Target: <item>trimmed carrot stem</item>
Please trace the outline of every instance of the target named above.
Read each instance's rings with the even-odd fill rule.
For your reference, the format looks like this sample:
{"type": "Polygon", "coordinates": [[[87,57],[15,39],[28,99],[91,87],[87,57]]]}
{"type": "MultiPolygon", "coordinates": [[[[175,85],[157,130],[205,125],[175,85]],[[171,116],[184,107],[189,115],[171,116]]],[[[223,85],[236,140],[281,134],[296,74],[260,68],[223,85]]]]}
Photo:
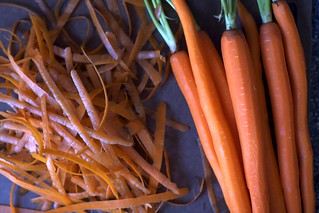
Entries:
{"type": "Polygon", "coordinates": [[[313,153],[309,133],[308,122],[307,90],[307,82],[306,63],[303,48],[299,36],[296,24],[294,18],[286,1],[282,0],[273,1],[272,8],[283,38],[285,52],[292,91],[294,108],[295,124],[296,137],[297,151],[299,163],[300,182],[303,208],[303,212],[309,213],[315,211],[315,198],[313,174],[313,153]]]}

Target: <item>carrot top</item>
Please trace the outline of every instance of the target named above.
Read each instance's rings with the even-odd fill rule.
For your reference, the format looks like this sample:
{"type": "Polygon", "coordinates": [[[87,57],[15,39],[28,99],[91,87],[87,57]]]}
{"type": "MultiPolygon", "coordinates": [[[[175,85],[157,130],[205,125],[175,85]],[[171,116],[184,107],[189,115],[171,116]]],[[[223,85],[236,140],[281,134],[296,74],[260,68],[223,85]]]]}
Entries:
{"type": "MultiPolygon", "coordinates": [[[[152,0],[151,3],[153,4],[150,4],[149,0],[144,0],[145,5],[150,16],[150,17],[158,31],[161,35],[170,49],[171,53],[172,53],[176,52],[177,48],[176,42],[174,36],[168,23],[161,3],[161,0],[152,0]],[[154,12],[159,13],[155,15],[154,12]]],[[[166,1],[172,6],[173,8],[173,6],[170,1],[166,1]]]]}
{"type": "Polygon", "coordinates": [[[257,0],[258,5],[259,9],[259,10],[263,24],[267,23],[272,22],[271,5],[271,4],[270,0],[257,0]]]}
{"type": "Polygon", "coordinates": [[[221,0],[222,11],[223,11],[225,19],[226,30],[237,29],[236,22],[235,23],[236,18],[236,14],[237,0],[221,0]]]}

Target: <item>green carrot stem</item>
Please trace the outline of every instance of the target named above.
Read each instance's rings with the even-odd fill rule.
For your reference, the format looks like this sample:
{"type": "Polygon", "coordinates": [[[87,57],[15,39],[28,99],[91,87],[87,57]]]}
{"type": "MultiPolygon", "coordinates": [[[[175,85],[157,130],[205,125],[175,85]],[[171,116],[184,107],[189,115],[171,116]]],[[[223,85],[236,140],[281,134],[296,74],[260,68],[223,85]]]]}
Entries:
{"type": "Polygon", "coordinates": [[[258,5],[260,14],[263,24],[267,23],[272,22],[271,5],[271,1],[269,0],[257,0],[258,5]]]}
{"type": "Polygon", "coordinates": [[[164,11],[162,11],[162,5],[160,0],[152,0],[152,6],[149,1],[150,0],[144,0],[145,5],[147,10],[149,14],[151,19],[158,31],[161,35],[166,43],[169,47],[171,52],[172,53],[176,52],[177,48],[176,42],[174,36],[168,23],[165,16],[164,11]],[[158,17],[155,16],[154,11],[156,8],[160,8],[160,13],[158,17]]]}
{"type": "Polygon", "coordinates": [[[236,14],[237,0],[221,0],[221,3],[222,9],[224,13],[225,20],[226,30],[237,29],[236,22],[236,14]]]}
{"type": "Polygon", "coordinates": [[[172,2],[170,1],[172,0],[166,0],[166,1],[175,11],[175,8],[172,2]]]}

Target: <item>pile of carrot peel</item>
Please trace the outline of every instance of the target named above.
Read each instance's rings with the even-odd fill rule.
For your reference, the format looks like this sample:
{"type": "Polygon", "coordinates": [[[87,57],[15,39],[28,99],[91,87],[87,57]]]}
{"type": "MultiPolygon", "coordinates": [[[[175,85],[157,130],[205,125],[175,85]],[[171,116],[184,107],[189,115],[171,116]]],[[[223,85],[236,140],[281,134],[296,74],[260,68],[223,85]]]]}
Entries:
{"type": "MultiPolygon", "coordinates": [[[[153,24],[147,20],[145,11],[138,1],[129,1],[136,11],[141,25],[134,42],[122,25],[126,19],[121,15],[117,1],[108,1],[108,6],[102,1],[84,1],[90,18],[80,16],[71,17],[80,0],[70,0],[64,6],[65,10],[60,13],[60,0],[53,13],[44,1],[38,1],[41,8],[50,22],[51,27],[39,16],[28,8],[17,7],[30,13],[29,29],[20,38],[16,33],[19,23],[15,24],[12,31],[6,31],[9,35],[8,45],[1,43],[3,55],[0,59],[0,76],[3,80],[0,85],[3,90],[0,94],[0,102],[7,104],[10,109],[0,114],[3,118],[0,122],[0,174],[22,188],[38,195],[30,201],[37,204],[39,210],[51,212],[65,212],[70,211],[83,212],[87,210],[101,210],[111,212],[154,212],[158,210],[156,204],[183,196],[189,192],[186,188],[178,188],[176,184],[170,180],[168,161],[164,144],[166,124],[180,131],[187,131],[189,127],[166,117],[166,105],[162,102],[155,111],[145,108],[144,104],[164,82],[168,75],[168,68],[164,69],[165,58],[161,54],[162,45],[156,41],[153,35],[155,28],[153,24]],[[101,41],[99,45],[91,49],[86,46],[87,36],[80,44],[72,40],[65,27],[68,23],[77,20],[91,21],[101,41]],[[147,128],[147,116],[153,117],[156,123],[154,132],[147,128]],[[163,162],[166,166],[166,174],[161,172],[163,162]],[[152,47],[142,51],[146,43],[152,47]],[[63,40],[64,46],[55,42],[63,40]],[[137,76],[143,76],[138,81],[137,76]]],[[[85,35],[90,34],[89,28],[85,35]]]]}

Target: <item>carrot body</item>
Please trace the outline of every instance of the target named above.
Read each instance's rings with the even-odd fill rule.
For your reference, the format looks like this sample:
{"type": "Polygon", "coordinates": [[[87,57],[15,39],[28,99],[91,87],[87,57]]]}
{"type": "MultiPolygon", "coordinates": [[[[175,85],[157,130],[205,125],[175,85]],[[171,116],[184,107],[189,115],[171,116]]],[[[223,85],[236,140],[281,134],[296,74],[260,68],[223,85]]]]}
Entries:
{"type": "Polygon", "coordinates": [[[255,21],[253,17],[247,10],[243,4],[242,5],[241,1],[237,1],[237,7],[239,18],[243,25],[245,34],[251,54],[251,55],[255,69],[255,71],[257,74],[257,79],[263,78],[262,77],[262,67],[260,61],[260,53],[259,36],[258,29],[255,21]]]}
{"type": "Polygon", "coordinates": [[[223,179],[220,169],[219,163],[216,154],[212,139],[206,119],[200,104],[199,95],[197,91],[189,59],[188,54],[184,51],[180,51],[175,53],[170,56],[170,61],[173,73],[181,91],[183,95],[186,100],[196,127],[203,149],[208,160],[216,176],[221,187],[224,188],[223,179]]]}
{"type": "Polygon", "coordinates": [[[283,189],[288,212],[301,212],[301,203],[299,185],[299,176],[294,129],[293,101],[288,73],[285,60],[284,48],[280,31],[278,27],[275,23],[271,22],[261,26],[260,31],[260,40],[262,53],[262,57],[268,84],[273,114],[277,147],[279,166],[283,189]]]}
{"type": "Polygon", "coordinates": [[[272,4],[273,11],[283,37],[285,52],[290,79],[293,97],[295,124],[297,151],[299,163],[299,167],[301,191],[303,206],[303,211],[306,213],[315,212],[315,198],[313,174],[313,153],[309,135],[307,107],[307,86],[306,65],[304,53],[295,22],[292,14],[286,1],[282,0],[278,0],[277,2],[272,4]]]}
{"type": "Polygon", "coordinates": [[[198,36],[195,25],[193,21],[191,13],[185,1],[183,0],[172,0],[173,3],[181,21],[183,27],[193,73],[202,108],[209,126],[216,153],[220,166],[228,196],[227,204],[231,212],[251,212],[248,194],[243,174],[240,167],[239,159],[231,132],[223,111],[220,102],[206,59],[198,41],[198,36]]]}
{"type": "Polygon", "coordinates": [[[250,195],[253,212],[269,212],[269,198],[267,186],[267,182],[264,145],[263,140],[263,134],[262,119],[258,97],[257,83],[253,65],[247,42],[242,32],[237,30],[228,30],[223,33],[221,42],[222,52],[225,68],[228,83],[235,114],[240,140],[244,166],[246,180],[250,195]]]}
{"type": "MultiPolygon", "coordinates": [[[[234,139],[237,150],[241,162],[242,162],[240,145],[238,132],[234,112],[232,104],[224,67],[221,59],[213,43],[208,34],[204,31],[198,31],[199,40],[200,44],[205,56],[213,78],[216,88],[218,94],[220,99],[221,105],[225,114],[226,119],[228,123],[234,139]]],[[[243,164],[242,167],[243,169],[243,164]]]]}
{"type": "Polygon", "coordinates": [[[256,74],[257,86],[259,101],[261,109],[261,113],[263,117],[263,130],[265,147],[266,155],[266,168],[267,174],[268,188],[269,194],[270,212],[286,212],[285,202],[277,162],[272,141],[269,123],[265,94],[264,85],[263,87],[262,69],[260,57],[260,47],[259,34],[257,26],[255,21],[252,15],[251,15],[240,1],[237,1],[237,7],[239,16],[244,28],[248,44],[252,58],[256,74]]]}

